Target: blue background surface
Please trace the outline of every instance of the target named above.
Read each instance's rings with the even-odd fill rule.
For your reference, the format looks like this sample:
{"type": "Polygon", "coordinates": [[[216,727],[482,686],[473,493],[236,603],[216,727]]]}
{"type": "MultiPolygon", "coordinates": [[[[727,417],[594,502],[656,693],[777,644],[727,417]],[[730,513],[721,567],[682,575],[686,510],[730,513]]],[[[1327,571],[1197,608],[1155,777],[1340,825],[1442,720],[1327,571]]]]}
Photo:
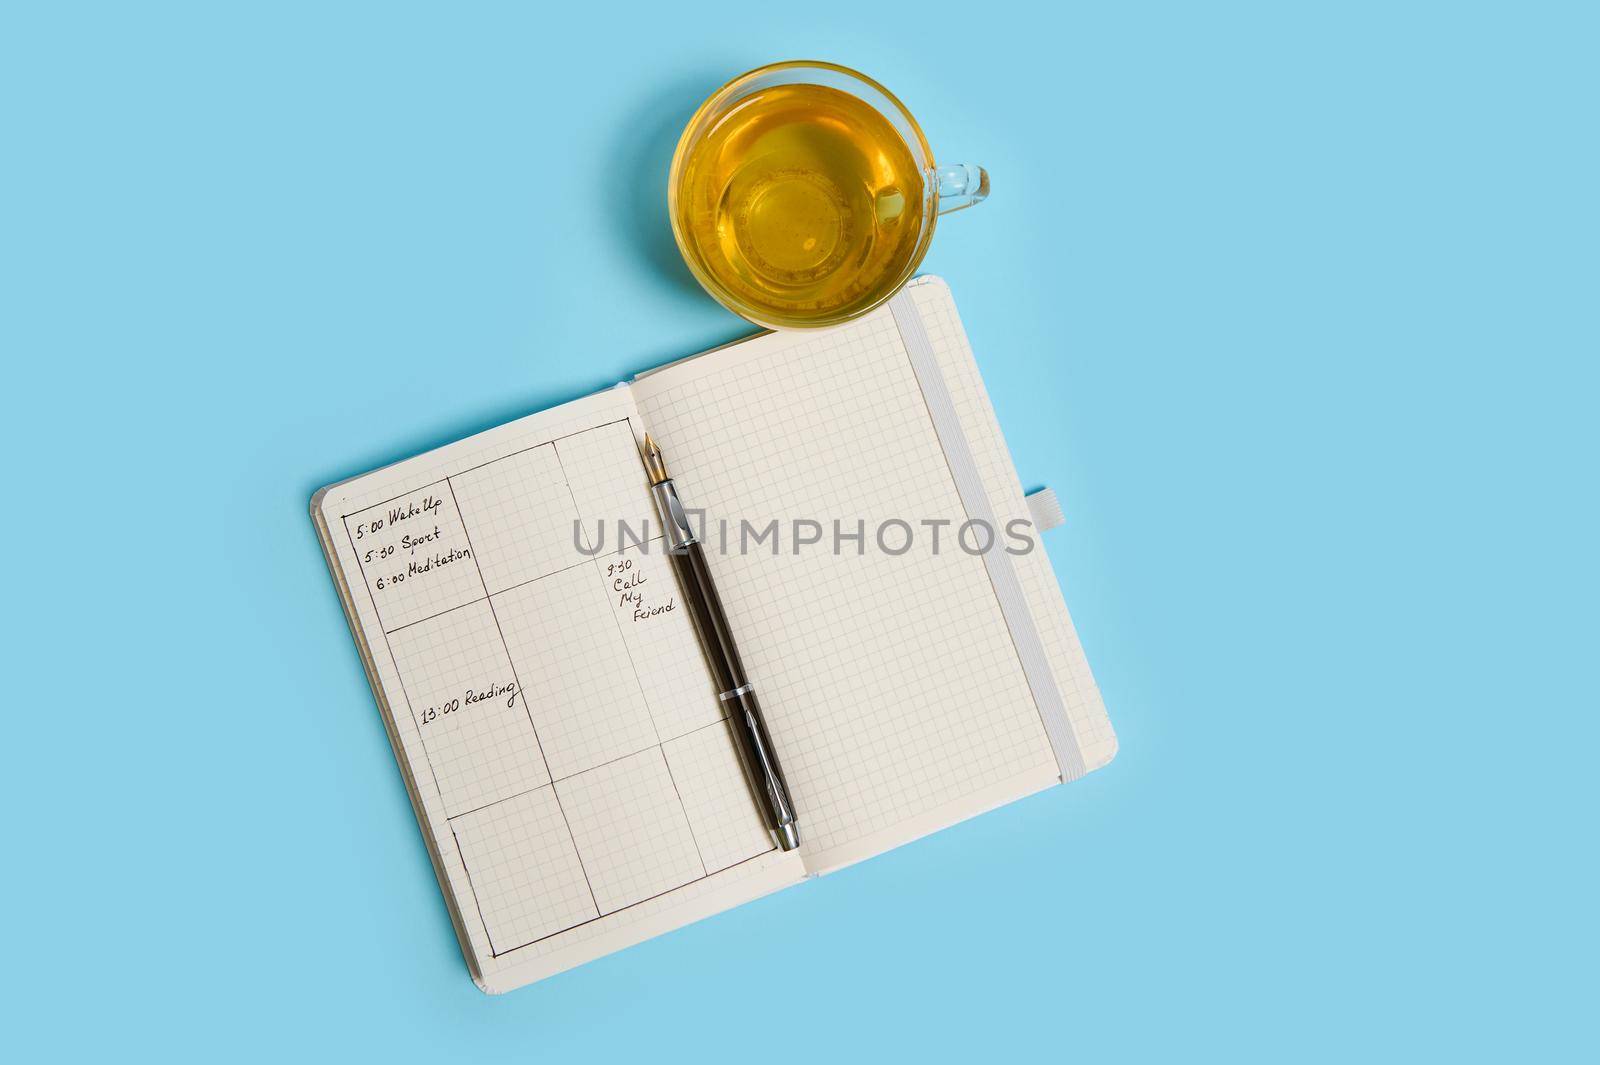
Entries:
{"type": "Polygon", "coordinates": [[[768,1058],[1260,1060],[1592,1055],[1595,981],[1597,278],[1595,8],[1579,4],[645,4],[10,5],[0,17],[0,339],[4,369],[5,512],[4,1013],[9,1050],[36,1057],[324,1057],[392,1061],[768,1058]],[[798,55],[865,69],[908,101],[941,157],[983,162],[996,180],[991,202],[942,226],[926,268],[950,279],[1024,481],[1058,489],[1070,519],[1049,547],[1123,745],[1112,767],[887,855],[496,1000],[471,986],[305,510],[312,490],[747,332],[691,285],[663,221],[663,172],[678,128],[702,96],[739,70],[798,55]]]}

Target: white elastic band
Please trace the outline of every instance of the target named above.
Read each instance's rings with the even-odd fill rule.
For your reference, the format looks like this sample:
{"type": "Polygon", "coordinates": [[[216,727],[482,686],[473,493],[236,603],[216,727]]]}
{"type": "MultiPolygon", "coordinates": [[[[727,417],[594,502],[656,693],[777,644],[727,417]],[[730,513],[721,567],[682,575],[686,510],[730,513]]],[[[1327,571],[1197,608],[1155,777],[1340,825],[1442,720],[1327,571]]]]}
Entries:
{"type": "MultiPolygon", "coordinates": [[[[1011,558],[1005,551],[989,550],[982,557],[1064,781],[1073,780],[1085,774],[1084,760],[1011,558]]],[[[945,379],[910,290],[904,290],[892,299],[889,305],[927,405],[936,434],[946,456],[957,490],[970,519],[987,522],[990,528],[999,528],[945,379]]]]}

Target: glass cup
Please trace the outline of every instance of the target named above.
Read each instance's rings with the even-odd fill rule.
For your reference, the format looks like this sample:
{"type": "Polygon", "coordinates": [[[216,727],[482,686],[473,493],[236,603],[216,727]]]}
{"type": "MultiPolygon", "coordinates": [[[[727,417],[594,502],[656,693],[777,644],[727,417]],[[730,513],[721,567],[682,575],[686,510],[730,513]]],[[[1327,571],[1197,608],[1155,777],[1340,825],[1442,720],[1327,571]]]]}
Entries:
{"type": "Polygon", "coordinates": [[[919,125],[899,100],[872,79],[838,64],[794,60],[765,66],[732,79],[699,107],[680,138],[669,174],[668,206],[675,239],[691,272],[706,291],[734,313],[769,329],[826,327],[859,317],[886,303],[913,275],[926,254],[938,216],[978,204],[989,194],[989,174],[979,165],[938,165],[919,125]]]}

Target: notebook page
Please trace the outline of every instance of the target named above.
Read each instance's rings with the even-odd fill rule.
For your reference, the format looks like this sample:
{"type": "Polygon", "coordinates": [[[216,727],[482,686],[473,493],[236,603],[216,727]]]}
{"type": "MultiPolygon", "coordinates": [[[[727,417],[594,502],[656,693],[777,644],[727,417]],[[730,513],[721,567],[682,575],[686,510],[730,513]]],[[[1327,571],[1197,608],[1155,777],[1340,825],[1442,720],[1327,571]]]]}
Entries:
{"type": "Polygon", "coordinates": [[[643,419],[661,443],[687,505],[706,509],[709,560],[795,797],[808,868],[826,871],[1057,782],[1058,767],[981,557],[958,548],[951,538],[967,518],[902,342],[890,314],[882,311],[845,327],[820,333],[772,334],[652,373],[633,386],[643,419]],[[776,543],[740,536],[775,521],[779,531],[776,543]],[[812,521],[822,529],[822,543],[796,544],[814,532],[812,521]]]}
{"type": "Polygon", "coordinates": [[[642,533],[652,507],[636,445],[638,414],[628,390],[620,388],[537,414],[323,491],[313,504],[331,561],[474,974],[487,991],[517,986],[794,882],[804,873],[798,858],[776,851],[752,801],[666,557],[646,539],[618,539],[617,520],[642,533]]]}

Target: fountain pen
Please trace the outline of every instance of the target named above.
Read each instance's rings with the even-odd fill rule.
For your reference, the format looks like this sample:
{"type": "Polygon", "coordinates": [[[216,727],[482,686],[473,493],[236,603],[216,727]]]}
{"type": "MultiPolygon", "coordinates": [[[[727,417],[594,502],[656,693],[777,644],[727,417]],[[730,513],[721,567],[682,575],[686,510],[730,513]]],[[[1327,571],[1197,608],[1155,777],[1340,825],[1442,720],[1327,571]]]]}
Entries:
{"type": "Polygon", "coordinates": [[[795,810],[754,692],[745,671],[706,561],[704,549],[689,521],[657,444],[647,433],[643,446],[643,459],[653,495],[663,524],[664,540],[729,723],[749,785],[767,825],[781,850],[795,850],[800,843],[795,810]]]}

